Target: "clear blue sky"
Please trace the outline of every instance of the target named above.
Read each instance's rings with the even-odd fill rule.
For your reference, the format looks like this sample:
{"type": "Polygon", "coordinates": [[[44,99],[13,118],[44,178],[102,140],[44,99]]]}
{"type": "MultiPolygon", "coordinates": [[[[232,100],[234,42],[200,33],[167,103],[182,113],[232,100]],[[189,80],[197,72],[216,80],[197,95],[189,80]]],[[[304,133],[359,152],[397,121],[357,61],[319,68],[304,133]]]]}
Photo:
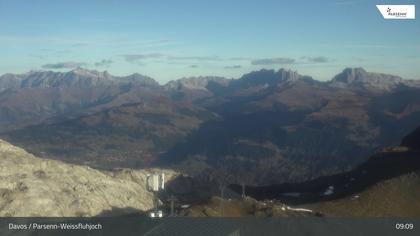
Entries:
{"type": "MultiPolygon", "coordinates": [[[[241,0],[138,0],[134,1],[112,0],[74,0],[70,1],[48,0],[0,0],[0,73],[22,73],[31,70],[48,70],[67,71],[79,66],[102,71],[106,70],[113,74],[124,75],[136,72],[154,77],[161,83],[182,77],[202,75],[216,75],[236,78],[244,73],[262,68],[289,68],[321,80],[327,80],[346,67],[363,67],[370,71],[396,74],[407,78],[420,79],[420,20],[384,20],[374,5],[385,2],[372,0],[321,0],[317,1],[241,0]]],[[[420,7],[420,1],[391,1],[385,4],[416,4],[420,7]]]]}

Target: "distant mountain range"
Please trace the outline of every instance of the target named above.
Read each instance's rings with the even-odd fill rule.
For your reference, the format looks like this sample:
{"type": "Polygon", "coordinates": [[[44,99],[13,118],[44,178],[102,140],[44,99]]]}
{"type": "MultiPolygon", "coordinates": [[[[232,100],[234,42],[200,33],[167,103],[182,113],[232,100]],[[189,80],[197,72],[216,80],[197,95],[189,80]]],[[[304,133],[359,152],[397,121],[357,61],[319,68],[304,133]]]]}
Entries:
{"type": "MultiPolygon", "coordinates": [[[[141,88],[145,87],[158,88],[159,84],[151,78],[137,74],[124,77],[115,77],[106,72],[91,71],[79,68],[66,73],[47,71],[33,71],[22,75],[6,74],[0,77],[0,125],[4,126],[23,126],[30,124],[38,123],[48,118],[60,116],[69,116],[90,110],[116,100],[120,95],[128,93],[133,88],[141,88]]],[[[146,96],[146,90],[142,96],[146,96]]]]}
{"type": "Polygon", "coordinates": [[[123,77],[113,76],[106,72],[98,72],[79,68],[66,73],[46,71],[35,71],[20,75],[7,74],[0,77],[0,137],[20,146],[42,157],[86,164],[99,168],[161,166],[176,168],[192,174],[206,173],[223,168],[237,178],[252,183],[276,183],[288,181],[301,181],[348,170],[365,160],[379,148],[398,144],[400,139],[420,125],[420,81],[403,79],[397,76],[368,72],[361,68],[348,68],[329,81],[322,82],[289,70],[262,70],[249,73],[238,79],[229,79],[218,77],[201,77],[185,78],[160,85],[151,78],[137,74],[123,77]]]}
{"type": "Polygon", "coordinates": [[[94,87],[115,85],[122,84],[130,84],[132,83],[141,85],[160,86],[156,81],[149,77],[138,74],[134,74],[123,77],[118,77],[110,75],[107,71],[102,72],[78,68],[71,71],[63,73],[62,72],[44,71],[34,71],[24,74],[6,74],[0,77],[0,86],[1,90],[13,89],[36,88],[90,88],[94,87]]]}

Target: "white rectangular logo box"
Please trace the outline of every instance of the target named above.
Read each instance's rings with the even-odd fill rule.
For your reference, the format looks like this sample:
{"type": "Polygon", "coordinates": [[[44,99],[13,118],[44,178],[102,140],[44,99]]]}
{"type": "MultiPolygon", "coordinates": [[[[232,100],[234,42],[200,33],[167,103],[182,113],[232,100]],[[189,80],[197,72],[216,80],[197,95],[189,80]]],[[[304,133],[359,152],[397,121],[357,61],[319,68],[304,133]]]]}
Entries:
{"type": "Polygon", "coordinates": [[[376,6],[384,18],[385,19],[415,19],[415,5],[376,5],[376,6]]]}

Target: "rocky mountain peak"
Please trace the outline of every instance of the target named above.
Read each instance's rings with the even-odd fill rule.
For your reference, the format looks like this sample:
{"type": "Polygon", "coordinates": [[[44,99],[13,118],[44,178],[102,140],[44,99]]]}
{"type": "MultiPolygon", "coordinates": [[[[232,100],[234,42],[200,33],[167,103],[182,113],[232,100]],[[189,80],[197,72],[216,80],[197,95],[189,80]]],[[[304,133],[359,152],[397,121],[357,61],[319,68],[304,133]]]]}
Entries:
{"type": "Polygon", "coordinates": [[[15,88],[19,87],[21,81],[21,77],[20,77],[17,75],[8,73],[1,76],[0,77],[0,92],[10,88],[15,88]]]}
{"type": "Polygon", "coordinates": [[[22,88],[39,88],[62,87],[78,87],[83,88],[90,87],[98,85],[104,85],[112,83],[114,79],[109,73],[105,72],[101,72],[93,70],[89,70],[81,68],[77,68],[68,72],[41,71],[32,71],[23,75],[22,80],[20,86],[22,88]]]}
{"type": "Polygon", "coordinates": [[[357,88],[380,89],[381,90],[390,90],[397,87],[400,83],[401,84],[405,83],[403,79],[400,77],[392,75],[379,73],[368,72],[362,68],[345,68],[341,73],[337,75],[331,80],[330,85],[334,87],[339,87],[344,88],[348,87],[357,88]]]}
{"type": "Polygon", "coordinates": [[[222,85],[227,85],[229,80],[223,77],[211,76],[200,76],[198,77],[192,77],[182,78],[178,80],[174,80],[167,83],[165,86],[166,89],[181,89],[186,88],[184,89],[199,90],[207,90],[207,87],[211,81],[222,85]]]}
{"type": "Polygon", "coordinates": [[[20,75],[6,74],[0,77],[0,91],[9,88],[48,88],[55,87],[64,88],[68,87],[85,88],[90,88],[96,86],[105,86],[123,83],[135,83],[141,85],[160,86],[154,79],[136,73],[128,76],[122,77],[113,76],[106,71],[100,72],[102,71],[91,70],[79,67],[73,70],[66,72],[42,71],[31,71],[25,74],[20,75]]]}
{"type": "Polygon", "coordinates": [[[84,75],[91,74],[98,74],[101,72],[94,70],[90,70],[82,67],[78,67],[70,71],[71,72],[78,74],[86,74],[84,75]]]}
{"type": "Polygon", "coordinates": [[[292,82],[298,80],[303,77],[295,71],[290,70],[286,69],[280,69],[276,71],[272,69],[262,69],[258,71],[254,71],[244,75],[240,79],[232,81],[232,86],[238,88],[245,88],[257,86],[262,86],[269,87],[276,86],[279,84],[286,82],[292,82]]]}
{"type": "Polygon", "coordinates": [[[99,80],[110,80],[110,81],[114,79],[113,76],[112,76],[106,71],[101,72],[101,71],[85,69],[86,68],[83,68],[79,67],[75,69],[68,72],[66,73],[69,74],[70,74],[78,76],[82,78],[87,78],[99,80]]]}
{"type": "Polygon", "coordinates": [[[357,68],[346,68],[342,71],[341,76],[339,75],[335,77],[338,81],[349,83],[353,83],[351,82],[363,80],[368,76],[366,70],[360,67],[357,68]]]}
{"type": "Polygon", "coordinates": [[[277,73],[282,80],[287,81],[295,81],[302,77],[299,75],[297,71],[293,71],[289,69],[282,69],[284,68],[277,70],[277,73]]]}
{"type": "Polygon", "coordinates": [[[159,83],[152,78],[138,73],[135,73],[130,75],[121,77],[117,77],[120,82],[125,83],[132,83],[144,86],[159,86],[159,83]]]}

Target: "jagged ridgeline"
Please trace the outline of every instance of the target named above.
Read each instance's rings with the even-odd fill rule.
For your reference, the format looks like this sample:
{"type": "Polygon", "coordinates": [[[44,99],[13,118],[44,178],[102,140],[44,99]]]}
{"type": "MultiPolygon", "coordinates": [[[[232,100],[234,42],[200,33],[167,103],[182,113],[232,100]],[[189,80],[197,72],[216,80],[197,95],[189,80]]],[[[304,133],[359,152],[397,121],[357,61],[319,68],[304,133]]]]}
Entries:
{"type": "Polygon", "coordinates": [[[118,167],[141,168],[152,166],[174,168],[193,175],[222,169],[231,174],[234,180],[258,184],[268,184],[302,181],[349,170],[366,160],[380,148],[398,144],[402,138],[418,126],[420,118],[420,85],[418,81],[402,79],[398,76],[369,72],[361,68],[348,68],[330,80],[322,82],[290,70],[263,70],[251,72],[237,79],[229,79],[218,77],[197,77],[185,78],[160,85],[151,78],[137,74],[123,77],[113,76],[106,72],[92,71],[80,68],[69,72],[33,71],[22,75],[7,74],[0,77],[0,137],[41,157],[105,169],[118,167]]]}

